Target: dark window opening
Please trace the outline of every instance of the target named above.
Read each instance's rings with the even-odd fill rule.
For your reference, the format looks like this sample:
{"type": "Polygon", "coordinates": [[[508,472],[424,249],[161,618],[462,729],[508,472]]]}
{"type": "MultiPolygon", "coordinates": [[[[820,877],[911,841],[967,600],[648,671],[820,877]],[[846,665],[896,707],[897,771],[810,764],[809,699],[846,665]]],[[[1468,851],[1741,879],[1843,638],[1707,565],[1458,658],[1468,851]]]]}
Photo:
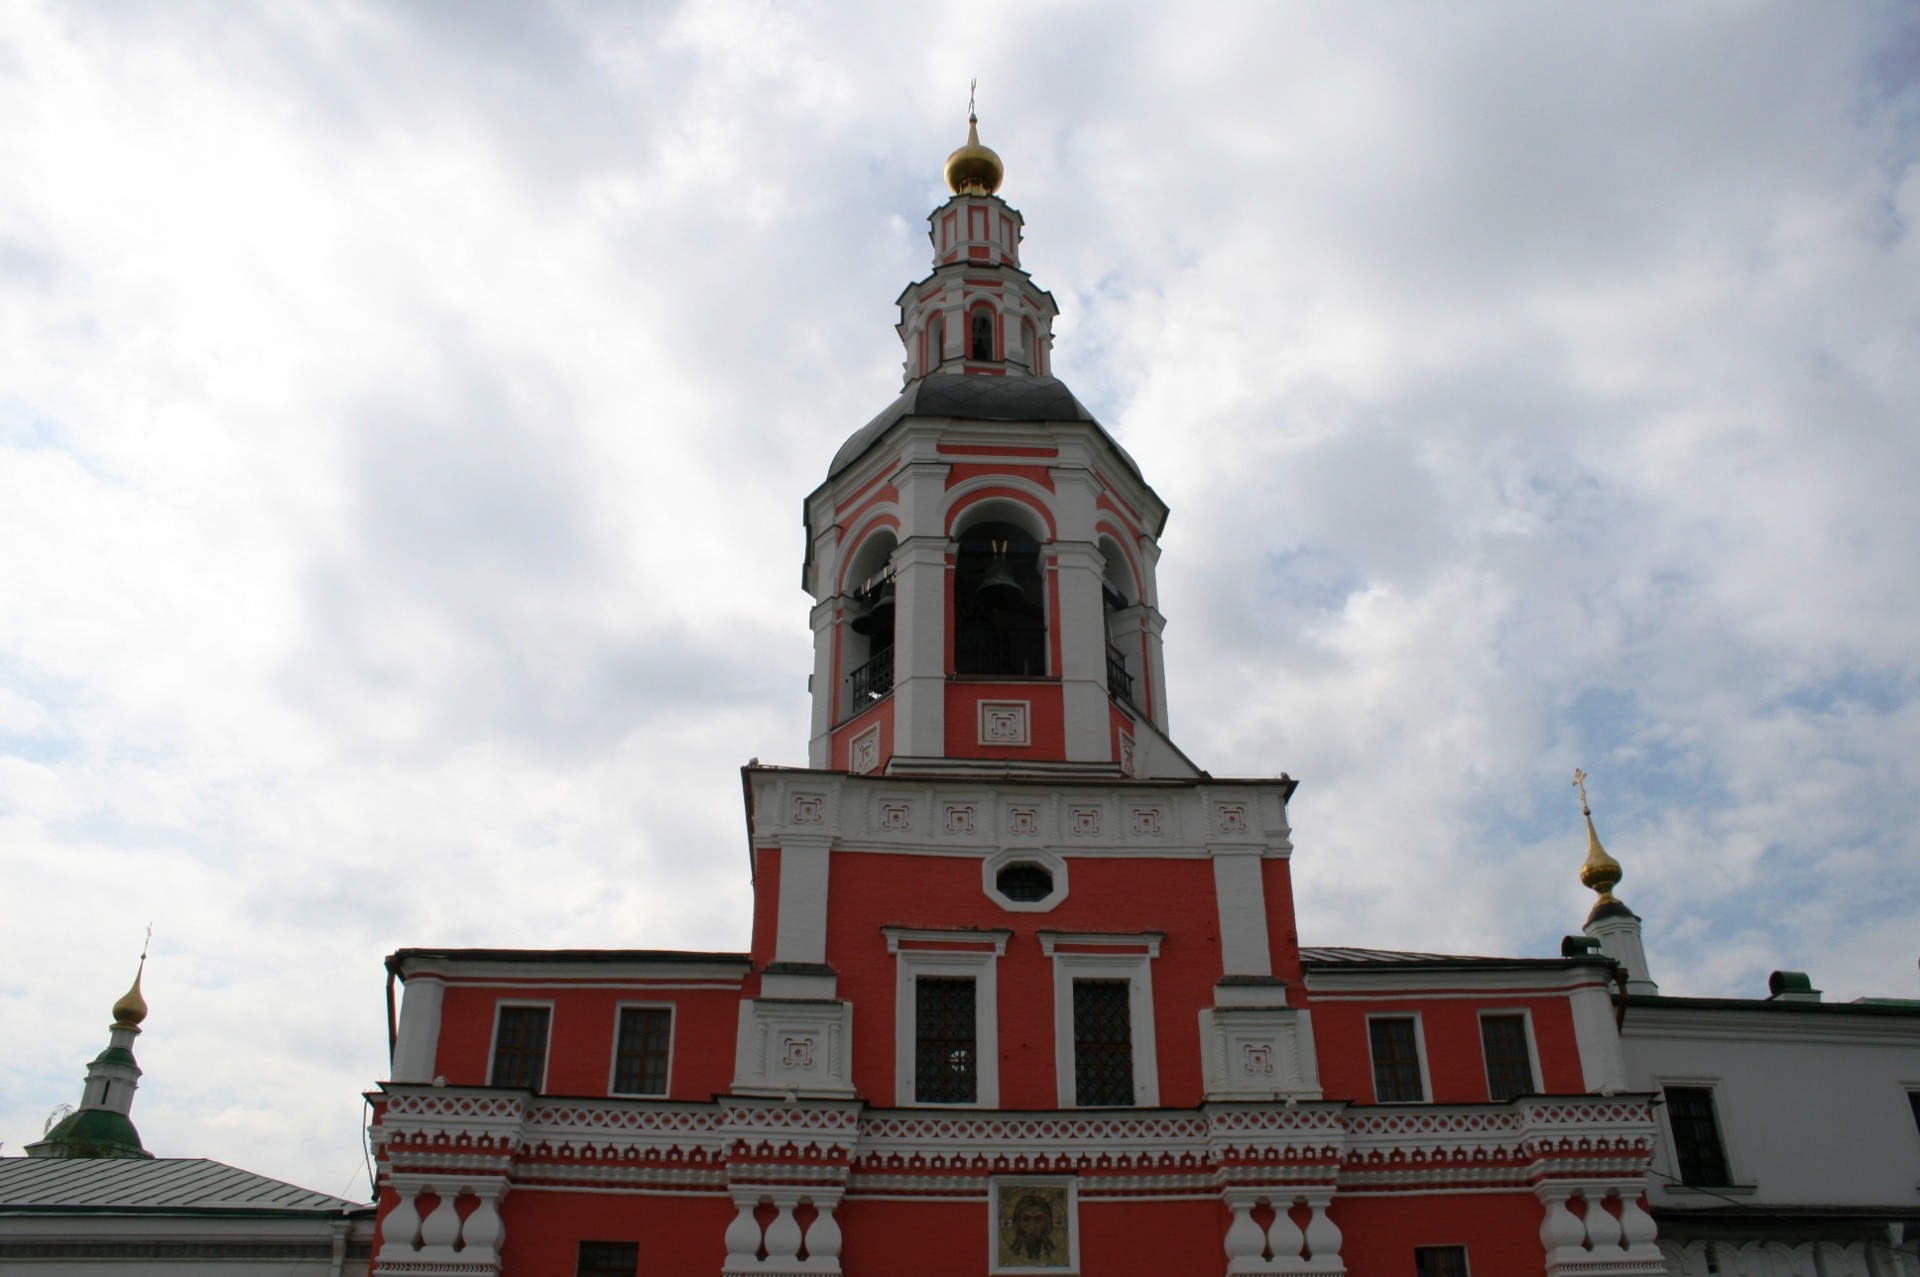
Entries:
{"type": "Polygon", "coordinates": [[[972,1103],[977,1100],[976,997],[973,978],[920,977],[915,979],[916,1016],[915,1029],[915,1101],[921,1103],[972,1103]]]}
{"type": "Polygon", "coordinates": [[[1415,1247],[1416,1277],[1469,1277],[1465,1248],[1457,1246],[1438,1247],[1415,1247]]]}
{"type": "Polygon", "coordinates": [[[1074,1049],[1076,1104],[1082,1106],[1130,1106],[1135,1103],[1130,1020],[1130,983],[1126,980],[1075,980],[1073,984],[1074,1049]]]}
{"type": "Polygon", "coordinates": [[[1053,892],[1053,876],[1044,866],[1028,862],[1009,864],[996,874],[995,885],[998,892],[1009,900],[1025,903],[1042,901],[1053,892]]]}
{"type": "Polygon", "coordinates": [[[1046,672],[1046,623],[1038,544],[1017,526],[993,521],[977,525],[962,535],[954,571],[955,673],[969,675],[1043,676],[1046,672]]]}
{"type": "Polygon", "coordinates": [[[1376,1103],[1419,1102],[1425,1098],[1417,1046],[1415,1021],[1411,1018],[1378,1018],[1368,1021],[1376,1103]]]}
{"type": "Polygon", "coordinates": [[[545,1007],[501,1007],[499,1015],[490,1085],[538,1090],[542,1086],[551,1011],[545,1007]]]}
{"type": "Polygon", "coordinates": [[[850,697],[845,712],[850,716],[861,712],[893,691],[896,587],[890,574],[862,583],[853,593],[853,615],[848,628],[864,642],[865,654],[861,659],[859,642],[850,645],[848,654],[859,662],[846,677],[850,697]]]}
{"type": "Polygon", "coordinates": [[[992,313],[984,307],[975,311],[971,318],[971,332],[972,358],[976,360],[994,360],[994,327],[992,313]]]}
{"type": "Polygon", "coordinates": [[[578,1251],[575,1277],[636,1277],[638,1269],[638,1244],[630,1242],[580,1241],[578,1251]]]}
{"type": "Polygon", "coordinates": [[[1685,1185],[1726,1186],[1732,1183],[1721,1135],[1718,1127],[1712,1088],[1669,1086],[1664,1091],[1681,1181],[1685,1185]]]}
{"type": "Polygon", "coordinates": [[[665,1095],[667,1088],[671,1025],[671,1011],[664,1008],[623,1008],[620,1014],[616,1044],[614,1092],[622,1094],[665,1095]]]}
{"type": "Polygon", "coordinates": [[[1920,1130],[1920,1090],[1907,1092],[1917,1130],[1920,1130]]]}
{"type": "Polygon", "coordinates": [[[1481,1025],[1490,1101],[1497,1103],[1535,1092],[1524,1017],[1520,1015],[1482,1016],[1481,1025]]]}
{"type": "Polygon", "coordinates": [[[937,314],[930,319],[927,330],[927,358],[925,371],[930,372],[936,370],[945,359],[944,319],[937,314]]]}

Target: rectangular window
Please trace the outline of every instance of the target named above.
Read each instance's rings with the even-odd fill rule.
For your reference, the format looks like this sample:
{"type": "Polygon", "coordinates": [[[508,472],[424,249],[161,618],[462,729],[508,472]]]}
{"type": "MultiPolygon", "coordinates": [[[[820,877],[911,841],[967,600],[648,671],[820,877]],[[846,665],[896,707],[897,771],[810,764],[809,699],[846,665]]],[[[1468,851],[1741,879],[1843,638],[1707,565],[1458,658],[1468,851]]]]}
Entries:
{"type": "Polygon", "coordinates": [[[1072,981],[1076,1104],[1082,1106],[1131,1106],[1135,1103],[1129,981],[1096,979],[1072,981]]]}
{"type": "Polygon", "coordinates": [[[1465,1247],[1456,1246],[1438,1247],[1415,1247],[1416,1277],[1469,1277],[1465,1247]]]}
{"type": "Polygon", "coordinates": [[[575,1277],[636,1277],[638,1268],[638,1243],[626,1242],[582,1241],[579,1245],[575,1277]]]}
{"type": "Polygon", "coordinates": [[[1419,1102],[1425,1099],[1416,1033],[1416,1021],[1410,1017],[1400,1018],[1376,1018],[1369,1021],[1369,1029],[1376,1103],[1419,1102]]]}
{"type": "Polygon", "coordinates": [[[969,977],[920,977],[915,980],[915,1103],[974,1103],[977,1099],[976,998],[975,981],[969,977]]]}
{"type": "Polygon", "coordinates": [[[551,1010],[547,1007],[503,1006],[499,1009],[490,1085],[538,1090],[543,1086],[551,1010]]]}
{"type": "Polygon", "coordinates": [[[1518,1014],[1483,1015],[1481,1022],[1483,1048],[1490,1101],[1497,1103],[1536,1092],[1528,1043],[1525,1016],[1518,1014]]]}
{"type": "Polygon", "coordinates": [[[1672,1133],[1681,1181],[1685,1185],[1724,1186],[1732,1184],[1723,1143],[1716,1116],[1712,1088],[1706,1087],[1668,1086],[1664,1088],[1669,1125],[1672,1133]]]}
{"type": "Polygon", "coordinates": [[[665,1008],[625,1007],[620,1012],[615,1051],[615,1071],[613,1092],[617,1094],[664,1095],[667,1091],[672,1012],[665,1008]]]}

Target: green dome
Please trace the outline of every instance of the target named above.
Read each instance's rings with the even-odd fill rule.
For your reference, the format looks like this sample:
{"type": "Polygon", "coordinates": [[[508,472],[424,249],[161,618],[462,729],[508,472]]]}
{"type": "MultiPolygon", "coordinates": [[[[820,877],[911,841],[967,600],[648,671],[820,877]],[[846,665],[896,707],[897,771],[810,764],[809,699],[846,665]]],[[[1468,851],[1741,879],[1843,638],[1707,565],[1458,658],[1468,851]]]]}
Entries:
{"type": "Polygon", "coordinates": [[[45,1157],[88,1158],[152,1158],[152,1154],[145,1149],[131,1120],[125,1115],[103,1109],[88,1109],[71,1113],[51,1130],[44,1139],[29,1148],[30,1155],[45,1157]]]}

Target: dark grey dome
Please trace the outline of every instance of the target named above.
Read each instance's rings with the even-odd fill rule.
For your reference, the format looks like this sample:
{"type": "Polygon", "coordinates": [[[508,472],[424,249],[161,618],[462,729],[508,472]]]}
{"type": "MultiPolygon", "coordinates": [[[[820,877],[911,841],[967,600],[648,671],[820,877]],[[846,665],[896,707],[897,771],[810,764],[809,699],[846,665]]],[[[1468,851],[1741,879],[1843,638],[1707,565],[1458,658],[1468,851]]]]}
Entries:
{"type": "Polygon", "coordinates": [[[830,464],[829,480],[856,461],[885,434],[892,425],[908,416],[941,417],[973,420],[1085,422],[1099,426],[1096,420],[1059,379],[1043,376],[936,373],[910,383],[895,401],[845,442],[830,464]]]}

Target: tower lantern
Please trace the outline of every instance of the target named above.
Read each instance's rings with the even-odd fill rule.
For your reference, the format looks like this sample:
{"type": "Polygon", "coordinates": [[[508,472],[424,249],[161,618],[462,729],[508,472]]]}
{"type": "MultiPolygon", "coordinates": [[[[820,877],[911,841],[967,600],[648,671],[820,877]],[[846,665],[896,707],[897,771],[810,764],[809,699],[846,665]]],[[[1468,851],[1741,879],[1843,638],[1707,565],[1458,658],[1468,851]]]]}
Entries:
{"type": "Polygon", "coordinates": [[[811,766],[862,772],[917,773],[974,771],[1190,777],[1198,773],[1169,740],[1154,572],[1166,509],[1125,452],[1050,370],[1055,301],[1020,265],[1024,219],[998,195],[1006,170],[998,155],[980,142],[977,115],[969,114],[967,142],[947,156],[944,173],[953,196],[929,215],[932,272],[898,298],[905,378],[902,395],[845,443],[805,508],[809,539],[805,585],[816,601],[811,766]]]}

